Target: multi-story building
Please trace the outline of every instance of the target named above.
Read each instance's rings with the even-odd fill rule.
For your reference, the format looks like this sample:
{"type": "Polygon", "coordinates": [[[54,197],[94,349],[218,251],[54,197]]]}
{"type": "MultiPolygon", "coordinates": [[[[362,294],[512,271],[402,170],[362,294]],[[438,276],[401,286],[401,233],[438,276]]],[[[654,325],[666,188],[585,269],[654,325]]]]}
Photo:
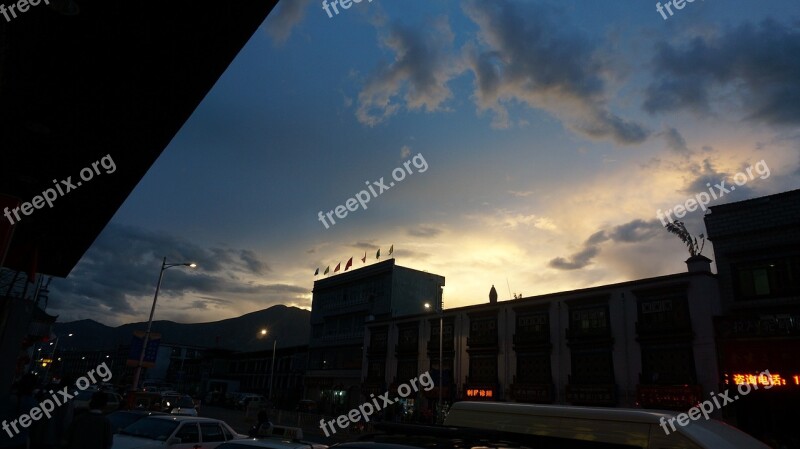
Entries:
{"type": "Polygon", "coordinates": [[[461,400],[480,400],[606,406],[640,406],[671,409],[688,408],[717,387],[718,374],[713,337],[712,318],[719,313],[719,296],[717,280],[710,270],[710,260],[701,255],[687,259],[688,272],[584,289],[498,302],[496,292],[492,286],[489,303],[443,310],[442,316],[442,364],[439,363],[439,315],[435,313],[378,319],[368,324],[364,342],[364,395],[390,390],[429,370],[436,388],[401,401],[392,413],[424,412],[429,416],[440,395],[446,403],[461,400]]]}
{"type": "Polygon", "coordinates": [[[218,353],[207,360],[209,368],[208,379],[235,381],[239,392],[257,393],[271,399],[277,408],[294,409],[303,397],[303,379],[308,358],[308,345],[288,347],[279,347],[275,352],[273,367],[273,349],[245,352],[239,352],[223,354],[218,353]]]}
{"type": "Polygon", "coordinates": [[[705,219],[709,239],[713,242],[720,283],[722,315],[714,320],[720,369],[719,389],[730,388],[742,383],[761,384],[766,380],[757,376],[765,370],[771,373],[774,386],[753,391],[724,409],[726,417],[735,421],[737,426],[756,436],[785,435],[787,431],[794,432],[794,444],[800,443],[800,436],[796,430],[797,405],[800,395],[800,189],[779,194],[711,207],[705,219]]]}
{"type": "Polygon", "coordinates": [[[323,411],[348,410],[361,402],[362,356],[365,322],[419,313],[423,308],[423,304],[441,302],[444,277],[395,265],[394,258],[372,265],[317,281],[314,285],[311,315],[311,334],[309,346],[309,363],[305,381],[306,398],[317,401],[323,411]]]}

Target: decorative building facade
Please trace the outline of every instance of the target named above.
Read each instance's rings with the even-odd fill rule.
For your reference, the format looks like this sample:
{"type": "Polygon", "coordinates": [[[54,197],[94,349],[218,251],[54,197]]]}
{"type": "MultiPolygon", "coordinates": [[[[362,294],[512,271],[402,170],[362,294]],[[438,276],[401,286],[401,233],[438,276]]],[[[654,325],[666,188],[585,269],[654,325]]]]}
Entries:
{"type": "Polygon", "coordinates": [[[429,371],[437,387],[402,401],[394,412],[407,415],[433,410],[441,392],[443,401],[476,400],[624,407],[640,406],[663,409],[687,409],[718,387],[718,374],[713,337],[713,317],[719,314],[719,294],[716,276],[710,272],[710,260],[700,255],[688,260],[689,272],[585,289],[498,302],[493,288],[489,303],[443,310],[442,363],[439,362],[439,316],[434,313],[379,319],[368,324],[363,343],[365,348],[363,382],[371,387],[363,393],[381,393],[429,371]]]}

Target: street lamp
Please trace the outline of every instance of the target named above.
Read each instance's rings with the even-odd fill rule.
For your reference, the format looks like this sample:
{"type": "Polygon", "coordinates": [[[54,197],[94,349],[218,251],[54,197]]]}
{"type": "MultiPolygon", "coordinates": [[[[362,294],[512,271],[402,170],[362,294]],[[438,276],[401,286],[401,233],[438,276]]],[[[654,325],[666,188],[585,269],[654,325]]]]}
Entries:
{"type": "Polygon", "coordinates": [[[138,363],[136,368],[132,385],[132,390],[137,390],[142,368],[143,361],[151,332],[153,318],[158,295],[165,270],[177,266],[186,266],[194,269],[197,265],[194,263],[187,263],[167,264],[164,256],[160,272],[148,321],[147,329],[144,336],[142,347],[139,357],[138,363]]]}
{"type": "MultiPolygon", "coordinates": [[[[440,300],[439,307],[434,307],[434,311],[436,311],[439,316],[439,377],[438,400],[438,411],[437,422],[441,416],[442,410],[442,394],[443,386],[442,382],[443,368],[443,320],[442,305],[440,300]]],[[[424,306],[429,311],[432,307],[430,303],[425,303],[424,306]]]]}
{"type": "MultiPolygon", "coordinates": [[[[270,378],[269,393],[268,400],[272,403],[272,393],[273,383],[274,371],[275,359],[276,347],[277,339],[273,339],[273,345],[272,356],[271,367],[270,378]]],[[[268,333],[267,329],[261,329],[260,334],[265,337],[268,333]]]]}
{"type": "MultiPolygon", "coordinates": [[[[45,382],[47,382],[50,368],[54,362],[56,358],[55,356],[57,347],[60,340],[61,336],[57,336],[54,343],[50,341],[50,345],[53,345],[53,349],[51,355],[51,361],[46,367],[44,378],[45,382]]],[[[75,334],[69,333],[66,337],[71,337],[75,334]]],[[[62,371],[63,374],[63,368],[62,371]]]]}

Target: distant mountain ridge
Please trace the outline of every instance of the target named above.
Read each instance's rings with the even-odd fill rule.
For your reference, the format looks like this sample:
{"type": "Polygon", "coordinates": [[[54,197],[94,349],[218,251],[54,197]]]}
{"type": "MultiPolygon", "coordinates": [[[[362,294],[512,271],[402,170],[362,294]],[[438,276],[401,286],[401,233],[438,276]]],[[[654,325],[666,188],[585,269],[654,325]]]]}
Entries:
{"type": "MultiPolygon", "coordinates": [[[[273,338],[277,338],[277,347],[288,347],[308,344],[310,332],[310,311],[294,307],[277,305],[266,309],[253,312],[237,317],[214,322],[186,324],[163,320],[153,322],[152,331],[161,334],[163,343],[212,348],[219,348],[240,351],[252,351],[272,348],[273,338]],[[270,331],[266,338],[260,336],[259,331],[264,328],[270,331]]],[[[59,347],[64,349],[85,350],[115,350],[120,345],[128,345],[135,330],[146,330],[146,322],[124,324],[117,327],[111,327],[89,319],[70,322],[54,324],[54,332],[61,337],[59,347]],[[72,332],[74,337],[64,337],[72,332]]]]}

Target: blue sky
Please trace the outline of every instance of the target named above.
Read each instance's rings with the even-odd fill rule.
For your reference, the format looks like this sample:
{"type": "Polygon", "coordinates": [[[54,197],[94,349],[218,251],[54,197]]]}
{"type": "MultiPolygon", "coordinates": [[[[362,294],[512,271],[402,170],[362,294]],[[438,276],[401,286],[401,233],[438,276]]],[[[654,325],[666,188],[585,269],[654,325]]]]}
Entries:
{"type": "MultiPolygon", "coordinates": [[[[763,160],[770,176],[757,176],[711,205],[799,188],[800,105],[800,4],[793,1],[694,1],[664,21],[652,2],[364,0],[330,19],[317,0],[282,0],[234,61],[67,279],[52,282],[51,310],[65,320],[91,318],[110,325],[146,319],[161,259],[198,261],[197,271],[170,269],[165,277],[156,318],[186,322],[213,321],[280,304],[309,307],[315,270],[354,258],[356,269],[365,250],[370,264],[378,247],[384,255],[393,244],[398,264],[446,276],[445,308],[484,302],[493,283],[504,300],[513,292],[527,296],[685,271],[686,248],[656,220],[656,209],[669,209],[718,182],[763,160]],[[429,169],[413,174],[326,230],[316,214],[334,210],[370,182],[391,178],[392,170],[420,153],[429,169]]],[[[701,210],[683,218],[692,233],[704,233],[701,210]]],[[[703,253],[714,258],[710,243],[703,253]]]]}

